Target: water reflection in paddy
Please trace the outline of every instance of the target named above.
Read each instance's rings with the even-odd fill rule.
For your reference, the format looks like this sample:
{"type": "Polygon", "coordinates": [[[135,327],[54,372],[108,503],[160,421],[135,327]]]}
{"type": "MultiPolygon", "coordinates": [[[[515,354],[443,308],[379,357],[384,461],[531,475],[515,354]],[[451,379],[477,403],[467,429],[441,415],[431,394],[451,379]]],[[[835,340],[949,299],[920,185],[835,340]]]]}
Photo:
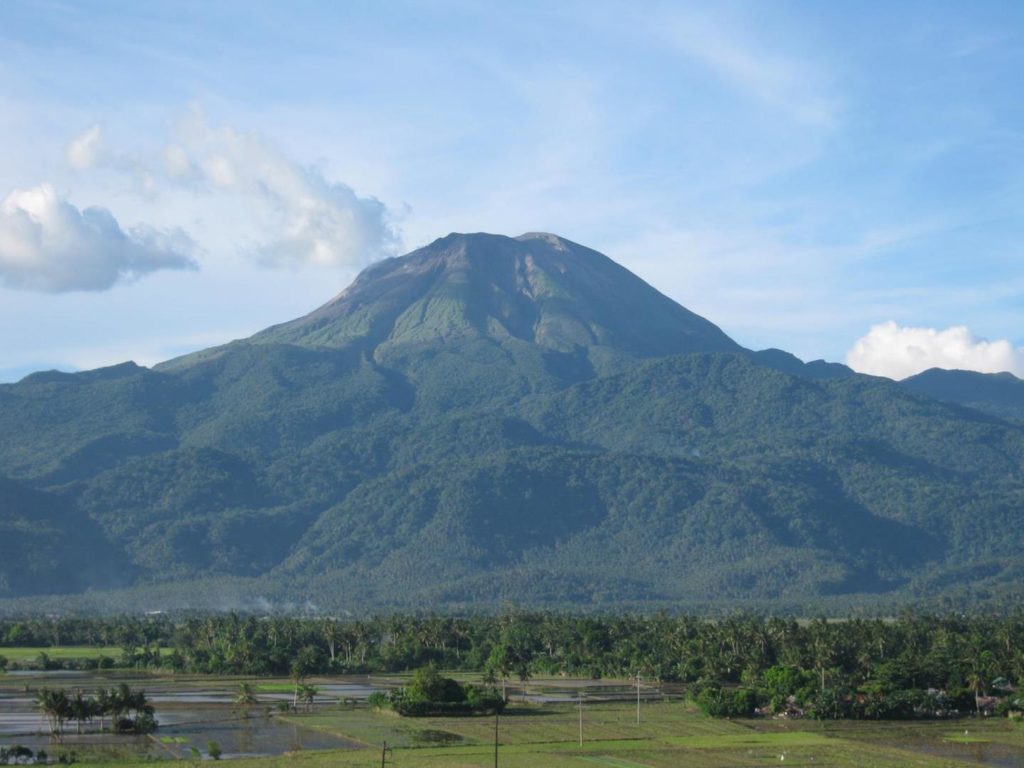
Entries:
{"type": "Polygon", "coordinates": [[[898,745],[905,749],[943,758],[972,762],[979,765],[997,768],[1024,768],[1024,752],[1008,745],[993,742],[985,743],[962,743],[946,741],[935,744],[920,742],[898,745]]]}
{"type": "Polygon", "coordinates": [[[214,722],[192,722],[180,725],[169,725],[159,729],[157,739],[164,750],[177,756],[188,757],[191,746],[205,752],[209,741],[217,742],[225,757],[249,755],[273,755],[305,749],[344,749],[359,748],[359,744],[349,740],[283,722],[275,718],[253,717],[248,719],[214,722]]]}
{"type": "MultiPolygon", "coordinates": [[[[983,724],[973,720],[919,721],[838,721],[822,724],[822,731],[829,736],[897,748],[910,753],[994,768],[1024,768],[1024,750],[1006,741],[999,741],[1009,735],[1001,730],[1004,726],[1012,732],[1013,728],[1005,719],[987,721],[983,724]]],[[[768,722],[756,730],[777,730],[768,722]]]]}
{"type": "MultiPolygon", "coordinates": [[[[209,741],[215,741],[220,747],[224,757],[270,755],[306,749],[348,749],[360,747],[356,742],[293,725],[274,718],[257,717],[248,719],[202,722],[193,721],[184,724],[163,726],[152,736],[114,736],[110,734],[88,734],[80,736],[73,733],[66,733],[60,742],[47,734],[23,734],[16,737],[0,735],[0,746],[18,744],[37,750],[41,748],[53,752],[58,748],[71,749],[110,747],[133,750],[140,754],[169,757],[190,757],[192,747],[205,754],[209,741]]],[[[33,726],[38,727],[37,717],[33,726]]]]}
{"type": "MultiPolygon", "coordinates": [[[[257,694],[260,704],[243,711],[234,703],[241,679],[170,678],[135,674],[97,672],[86,674],[56,671],[52,673],[30,673],[0,677],[0,746],[19,744],[35,750],[75,749],[112,747],[155,756],[188,757],[193,747],[205,753],[210,740],[217,742],[224,757],[251,755],[272,755],[304,749],[345,749],[359,746],[356,742],[287,723],[269,715],[279,704],[292,702],[287,680],[246,680],[255,685],[273,685],[275,692],[257,694]],[[105,733],[75,734],[75,723],[68,724],[67,731],[59,743],[49,735],[47,723],[36,708],[35,693],[42,688],[81,689],[88,692],[122,682],[143,690],[156,709],[156,717],[160,727],[152,736],[121,736],[105,733]]],[[[319,708],[333,705],[340,700],[363,700],[377,688],[364,678],[352,682],[318,678],[308,681],[319,688],[315,704],[319,708]]],[[[87,726],[87,730],[97,727],[94,723],[87,726]]]]}

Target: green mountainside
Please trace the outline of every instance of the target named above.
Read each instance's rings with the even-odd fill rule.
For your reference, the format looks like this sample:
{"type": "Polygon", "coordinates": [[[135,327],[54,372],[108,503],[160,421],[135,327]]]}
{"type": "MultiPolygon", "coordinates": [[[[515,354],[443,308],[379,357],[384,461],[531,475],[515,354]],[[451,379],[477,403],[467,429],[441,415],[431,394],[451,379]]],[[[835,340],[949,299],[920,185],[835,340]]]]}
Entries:
{"type": "Polygon", "coordinates": [[[752,353],[597,252],[551,235],[500,236],[450,235],[416,252],[372,266],[337,298],[307,316],[238,341],[145,369],[130,363],[80,374],[38,373],[0,392],[0,598],[69,593],[83,606],[99,592],[119,607],[247,607],[267,597],[344,610],[518,604],[610,607],[741,601],[860,599],[898,601],[969,593],[984,596],[1015,588],[1023,571],[1024,429],[1009,421],[908,391],[904,386],[820,361],[806,365],[779,349],[752,353]]]}
{"type": "Polygon", "coordinates": [[[901,381],[901,385],[907,390],[948,402],[954,403],[990,414],[1006,420],[1024,423],[1024,382],[1009,372],[988,374],[971,371],[931,369],[901,381]]]}

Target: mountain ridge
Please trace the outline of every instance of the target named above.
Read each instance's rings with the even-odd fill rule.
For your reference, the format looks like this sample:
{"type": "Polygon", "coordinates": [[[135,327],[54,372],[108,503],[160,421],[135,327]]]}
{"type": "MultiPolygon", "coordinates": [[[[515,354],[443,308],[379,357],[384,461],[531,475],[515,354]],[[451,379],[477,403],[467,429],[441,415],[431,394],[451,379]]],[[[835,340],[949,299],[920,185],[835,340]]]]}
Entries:
{"type": "Polygon", "coordinates": [[[933,368],[901,381],[901,385],[908,390],[946,402],[953,403],[1018,423],[1024,423],[1024,382],[1011,372],[991,373],[981,373],[973,371],[933,368]]]}

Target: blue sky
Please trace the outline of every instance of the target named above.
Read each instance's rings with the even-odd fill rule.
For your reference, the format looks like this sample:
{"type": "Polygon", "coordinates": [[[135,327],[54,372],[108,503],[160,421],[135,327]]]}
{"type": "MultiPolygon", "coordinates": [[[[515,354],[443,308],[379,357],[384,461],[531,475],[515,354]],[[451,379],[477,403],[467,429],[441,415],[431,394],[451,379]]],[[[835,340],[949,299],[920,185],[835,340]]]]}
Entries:
{"type": "Polygon", "coordinates": [[[606,253],[751,348],[783,347],[806,359],[848,360],[861,370],[900,377],[932,365],[1024,372],[1024,105],[1024,4],[1016,2],[489,3],[5,2],[0,7],[0,381],[42,368],[82,369],[129,359],[145,364],[241,336],[309,311],[339,291],[371,260],[414,248],[451,231],[552,231],[606,253]]]}

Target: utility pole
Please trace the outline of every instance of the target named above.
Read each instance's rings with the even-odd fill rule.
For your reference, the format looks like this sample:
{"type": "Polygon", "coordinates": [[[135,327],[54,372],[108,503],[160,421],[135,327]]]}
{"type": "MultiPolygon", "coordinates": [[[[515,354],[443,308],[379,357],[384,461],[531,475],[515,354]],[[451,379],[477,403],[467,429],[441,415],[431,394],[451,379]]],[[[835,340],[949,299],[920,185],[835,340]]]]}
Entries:
{"type": "Polygon", "coordinates": [[[636,680],[637,688],[636,711],[636,722],[639,727],[640,724],[640,712],[641,690],[641,675],[637,672],[636,680]]]}
{"type": "Polygon", "coordinates": [[[579,745],[582,750],[583,744],[583,701],[582,690],[578,692],[579,702],[579,745]]]}
{"type": "Polygon", "coordinates": [[[387,745],[386,741],[384,741],[383,744],[381,756],[381,768],[385,768],[386,764],[386,760],[389,755],[391,755],[392,751],[387,745]]]}
{"type": "Polygon", "coordinates": [[[495,709],[495,722],[494,745],[494,767],[498,768],[498,758],[499,736],[499,713],[497,709],[495,709]]]}

